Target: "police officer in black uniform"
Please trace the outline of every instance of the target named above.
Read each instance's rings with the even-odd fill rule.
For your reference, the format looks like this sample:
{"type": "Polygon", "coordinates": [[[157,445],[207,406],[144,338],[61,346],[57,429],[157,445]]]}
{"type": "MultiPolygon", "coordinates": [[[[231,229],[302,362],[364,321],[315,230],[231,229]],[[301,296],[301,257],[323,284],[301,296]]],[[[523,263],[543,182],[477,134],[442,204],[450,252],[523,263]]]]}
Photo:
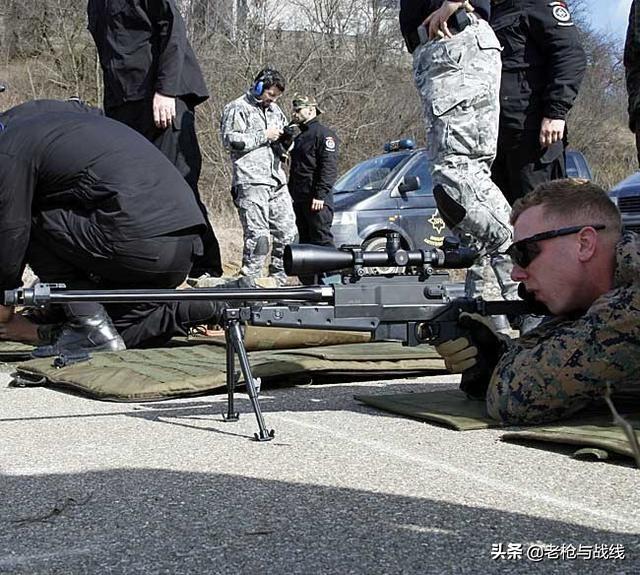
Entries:
{"type": "Polygon", "coordinates": [[[204,238],[205,252],[195,265],[191,275],[206,273],[220,276],[222,272],[219,246],[198,191],[198,182],[201,170],[202,158],[195,131],[195,107],[206,100],[209,96],[199,65],[187,38],[184,22],[173,0],[89,0],[87,7],[89,29],[94,39],[103,71],[104,85],[104,106],[106,115],[124,123],[141,133],[162,151],[176,167],[192,188],[207,223],[207,233],[204,238]]]}
{"type": "MultiPolygon", "coordinates": [[[[71,112],[17,113],[8,112],[10,122],[0,134],[0,292],[19,287],[24,267],[27,262],[43,283],[64,283],[71,289],[174,288],[183,281],[197,256],[203,254],[201,237],[205,230],[205,221],[191,190],[174,166],[146,139],[123,124],[96,114],[71,112]]],[[[63,325],[52,342],[41,341],[35,356],[48,356],[81,351],[99,351],[156,345],[177,334],[185,335],[189,326],[215,316],[218,308],[182,302],[178,304],[109,304],[106,309],[98,303],[83,302],[63,305],[63,325]]],[[[9,307],[0,305],[0,337],[8,339],[25,328],[24,321],[9,307]]]]}
{"type": "Polygon", "coordinates": [[[565,150],[567,143],[566,117],[574,102],[586,68],[586,57],[566,3],[562,1],[538,0],[492,0],[491,18],[490,23],[503,47],[500,102],[501,108],[497,156],[492,168],[492,177],[511,204],[544,181],[566,177],[565,150]]]}
{"type": "Polygon", "coordinates": [[[338,168],[338,149],[339,143],[335,132],[321,123],[317,117],[322,111],[318,108],[316,100],[312,97],[296,95],[293,100],[293,121],[299,125],[300,133],[295,139],[290,155],[291,159],[289,187],[293,202],[300,242],[322,246],[334,246],[331,229],[333,218],[333,186],[337,178],[338,168]]]}

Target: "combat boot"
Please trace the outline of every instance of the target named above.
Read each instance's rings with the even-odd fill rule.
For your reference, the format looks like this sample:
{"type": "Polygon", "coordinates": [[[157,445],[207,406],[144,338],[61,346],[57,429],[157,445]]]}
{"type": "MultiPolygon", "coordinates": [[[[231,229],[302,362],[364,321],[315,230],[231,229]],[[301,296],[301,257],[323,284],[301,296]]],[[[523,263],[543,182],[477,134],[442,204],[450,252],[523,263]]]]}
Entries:
{"type": "Polygon", "coordinates": [[[106,311],[102,310],[91,316],[74,318],[66,322],[56,340],[51,344],[37,347],[32,353],[32,357],[47,357],[63,355],[74,356],[82,353],[110,351],[121,351],[126,349],[124,342],[114,326],[106,311]]]}

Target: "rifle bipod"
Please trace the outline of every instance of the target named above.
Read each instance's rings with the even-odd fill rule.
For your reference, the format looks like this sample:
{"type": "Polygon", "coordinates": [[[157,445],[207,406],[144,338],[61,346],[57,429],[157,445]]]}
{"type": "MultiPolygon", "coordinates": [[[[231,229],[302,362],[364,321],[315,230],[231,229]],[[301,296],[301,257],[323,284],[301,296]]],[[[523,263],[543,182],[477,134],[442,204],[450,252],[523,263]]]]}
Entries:
{"type": "Polygon", "coordinates": [[[226,309],[223,315],[226,346],[226,382],[228,394],[228,406],[226,414],[222,413],[224,421],[238,421],[239,413],[234,410],[234,395],[237,378],[235,371],[235,356],[237,355],[244,381],[259,427],[259,433],[253,434],[256,441],[270,441],[275,435],[274,430],[268,430],[262,414],[258,398],[260,387],[260,380],[253,377],[246,349],[244,344],[243,335],[240,323],[243,309],[247,310],[250,308],[241,308],[239,309],[226,309]]]}

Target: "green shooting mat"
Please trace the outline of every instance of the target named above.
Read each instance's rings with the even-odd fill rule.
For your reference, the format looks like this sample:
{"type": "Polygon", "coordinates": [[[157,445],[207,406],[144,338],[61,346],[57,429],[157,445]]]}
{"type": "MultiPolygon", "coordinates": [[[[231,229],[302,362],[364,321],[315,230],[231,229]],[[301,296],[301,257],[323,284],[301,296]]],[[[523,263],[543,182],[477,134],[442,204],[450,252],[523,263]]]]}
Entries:
{"type": "MultiPolygon", "coordinates": [[[[582,446],[572,454],[576,457],[589,457],[599,459],[608,459],[611,453],[633,458],[634,454],[629,440],[623,429],[613,423],[611,413],[605,403],[601,403],[571,419],[551,425],[528,427],[506,433],[500,438],[504,441],[517,442],[540,442],[549,446],[582,446]]],[[[439,424],[461,431],[503,427],[501,424],[489,418],[486,412],[484,401],[469,399],[462,391],[449,389],[420,393],[387,394],[377,395],[356,395],[355,399],[374,407],[427,422],[439,424]]],[[[615,407],[632,427],[636,435],[640,440],[640,400],[633,396],[614,397],[615,407]]]]}
{"type": "MultiPolygon", "coordinates": [[[[611,414],[602,416],[564,422],[560,424],[541,427],[534,427],[521,431],[505,433],[501,438],[502,441],[515,442],[538,442],[576,446],[583,446],[573,453],[574,457],[592,457],[598,459],[608,459],[611,453],[633,458],[634,454],[629,439],[622,428],[613,423],[611,414]]],[[[631,425],[636,436],[640,441],[640,411],[636,414],[625,416],[626,421],[631,425]]]]}
{"type": "Polygon", "coordinates": [[[0,341],[0,362],[10,362],[23,361],[29,358],[32,350],[34,349],[32,345],[9,341],[0,341]]]}
{"type": "MultiPolygon", "coordinates": [[[[116,401],[151,401],[207,393],[225,386],[226,350],[221,345],[189,344],[159,349],[133,350],[111,353],[96,353],[90,360],[58,368],[53,366],[51,358],[30,360],[17,366],[16,385],[40,385],[67,388],[97,399],[116,401]]],[[[431,346],[405,347],[396,342],[369,342],[283,350],[267,350],[248,352],[254,376],[284,382],[296,375],[323,374],[370,374],[374,377],[379,374],[423,373],[443,369],[443,362],[431,346]]]]}
{"type": "Polygon", "coordinates": [[[464,393],[457,389],[450,389],[446,390],[436,390],[428,392],[373,395],[355,395],[357,400],[377,408],[424,421],[436,423],[461,431],[480,429],[486,429],[490,427],[501,427],[498,423],[488,417],[484,401],[468,399],[464,393]]]}

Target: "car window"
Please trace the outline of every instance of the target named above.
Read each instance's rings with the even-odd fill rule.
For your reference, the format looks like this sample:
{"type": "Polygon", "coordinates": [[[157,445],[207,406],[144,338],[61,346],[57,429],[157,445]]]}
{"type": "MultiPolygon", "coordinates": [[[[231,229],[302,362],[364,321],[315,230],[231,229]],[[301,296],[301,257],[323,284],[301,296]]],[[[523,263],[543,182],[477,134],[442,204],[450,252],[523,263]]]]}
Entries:
{"type": "Polygon", "coordinates": [[[405,153],[392,153],[367,160],[357,165],[350,170],[334,185],[334,193],[343,193],[366,190],[377,191],[383,188],[392,176],[395,169],[400,163],[409,156],[405,153]]]}
{"type": "Polygon", "coordinates": [[[566,172],[568,177],[573,178],[579,178],[579,170],[576,161],[575,157],[571,154],[566,154],[566,172]]]}
{"type": "Polygon", "coordinates": [[[432,181],[428,163],[427,163],[425,155],[420,155],[417,160],[410,166],[404,176],[418,176],[420,183],[420,189],[408,192],[408,194],[419,195],[432,195],[432,181]]]}

